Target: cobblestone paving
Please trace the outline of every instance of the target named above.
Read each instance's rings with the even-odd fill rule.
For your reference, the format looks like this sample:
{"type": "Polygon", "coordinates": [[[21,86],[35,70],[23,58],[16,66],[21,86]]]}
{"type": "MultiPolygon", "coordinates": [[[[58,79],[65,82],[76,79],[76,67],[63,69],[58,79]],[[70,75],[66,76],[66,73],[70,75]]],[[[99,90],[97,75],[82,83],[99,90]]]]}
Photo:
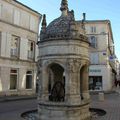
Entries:
{"type": "MultiPolygon", "coordinates": [[[[109,94],[105,94],[105,98],[104,101],[100,101],[98,97],[98,95],[92,95],[91,98],[91,107],[98,108],[105,110],[107,113],[106,115],[98,118],[96,119],[98,120],[120,120],[120,94],[116,93],[113,93],[109,94]]],[[[97,120],[95,119],[93,119],[93,120],[97,120]]]]}

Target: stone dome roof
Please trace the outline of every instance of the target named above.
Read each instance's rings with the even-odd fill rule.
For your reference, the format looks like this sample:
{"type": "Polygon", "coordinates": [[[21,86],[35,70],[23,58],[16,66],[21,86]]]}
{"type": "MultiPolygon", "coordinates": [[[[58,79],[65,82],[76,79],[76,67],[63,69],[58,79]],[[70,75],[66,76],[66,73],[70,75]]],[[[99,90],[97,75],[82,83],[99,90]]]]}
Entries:
{"type": "Polygon", "coordinates": [[[60,10],[62,11],[62,15],[56,19],[51,22],[47,27],[46,22],[46,17],[44,14],[43,18],[41,31],[40,36],[40,40],[41,42],[44,41],[52,40],[71,39],[71,38],[80,39],[82,38],[82,41],[84,36],[85,38],[84,40],[86,40],[86,37],[85,37],[83,33],[85,32],[84,29],[81,29],[81,31],[80,31],[80,27],[78,27],[74,17],[74,12],[73,10],[69,11],[68,8],[67,2],[66,0],[62,0],[61,5],[61,6],[60,10]]]}
{"type": "Polygon", "coordinates": [[[75,22],[73,14],[73,11],[69,12],[69,15],[65,16],[61,16],[58,18],[54,20],[46,27],[45,32],[46,33],[42,32],[41,31],[42,39],[40,40],[47,39],[52,38],[50,39],[54,38],[57,39],[55,38],[68,37],[70,36],[70,31],[71,27],[70,29],[71,23],[75,22]]]}
{"type": "Polygon", "coordinates": [[[46,30],[46,34],[56,36],[63,35],[67,34],[65,35],[69,34],[70,28],[70,24],[71,20],[70,17],[66,16],[65,17],[63,16],[60,17],[54,20],[47,26],[46,30]]]}

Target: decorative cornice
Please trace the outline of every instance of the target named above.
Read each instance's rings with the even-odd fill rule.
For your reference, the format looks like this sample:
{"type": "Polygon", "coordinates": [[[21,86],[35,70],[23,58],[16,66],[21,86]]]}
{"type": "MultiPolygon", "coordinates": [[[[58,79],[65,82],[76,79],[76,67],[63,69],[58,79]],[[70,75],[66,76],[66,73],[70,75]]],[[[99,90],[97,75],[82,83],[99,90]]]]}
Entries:
{"type": "Polygon", "coordinates": [[[59,40],[77,40],[89,43],[87,36],[81,34],[79,35],[74,36],[68,35],[64,35],[60,34],[62,35],[57,36],[59,35],[54,36],[56,35],[52,36],[47,36],[42,40],[37,43],[40,43],[49,41],[53,41],[56,40],[54,41],[59,40]]]}

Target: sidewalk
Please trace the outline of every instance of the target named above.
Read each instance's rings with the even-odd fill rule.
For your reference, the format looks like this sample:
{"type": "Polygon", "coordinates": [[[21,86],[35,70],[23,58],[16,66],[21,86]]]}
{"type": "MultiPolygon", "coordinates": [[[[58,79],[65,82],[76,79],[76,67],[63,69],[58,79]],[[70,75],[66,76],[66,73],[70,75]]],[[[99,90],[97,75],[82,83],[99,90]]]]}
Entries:
{"type": "Polygon", "coordinates": [[[27,99],[25,100],[30,99],[34,99],[38,97],[35,95],[23,95],[21,96],[4,96],[0,97],[0,102],[14,101],[19,100],[24,100],[27,99]]]}
{"type": "MultiPolygon", "coordinates": [[[[99,100],[99,98],[98,94],[96,95],[92,95],[91,98],[91,107],[93,108],[97,108],[102,109],[106,111],[106,115],[103,116],[98,118],[97,119],[98,120],[120,120],[120,96],[119,92],[116,92],[112,93],[103,95],[105,96],[105,99],[102,101],[99,100]]],[[[95,119],[92,120],[96,120],[96,119],[95,119]]]]}

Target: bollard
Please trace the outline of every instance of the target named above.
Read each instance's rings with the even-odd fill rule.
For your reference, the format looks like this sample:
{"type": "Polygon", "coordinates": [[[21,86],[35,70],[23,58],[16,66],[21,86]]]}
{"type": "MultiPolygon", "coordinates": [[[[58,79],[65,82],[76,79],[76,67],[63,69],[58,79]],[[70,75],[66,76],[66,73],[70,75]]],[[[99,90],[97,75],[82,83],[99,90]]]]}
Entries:
{"type": "Polygon", "coordinates": [[[104,101],[104,94],[105,93],[101,92],[99,94],[99,99],[100,101],[104,101]]]}

